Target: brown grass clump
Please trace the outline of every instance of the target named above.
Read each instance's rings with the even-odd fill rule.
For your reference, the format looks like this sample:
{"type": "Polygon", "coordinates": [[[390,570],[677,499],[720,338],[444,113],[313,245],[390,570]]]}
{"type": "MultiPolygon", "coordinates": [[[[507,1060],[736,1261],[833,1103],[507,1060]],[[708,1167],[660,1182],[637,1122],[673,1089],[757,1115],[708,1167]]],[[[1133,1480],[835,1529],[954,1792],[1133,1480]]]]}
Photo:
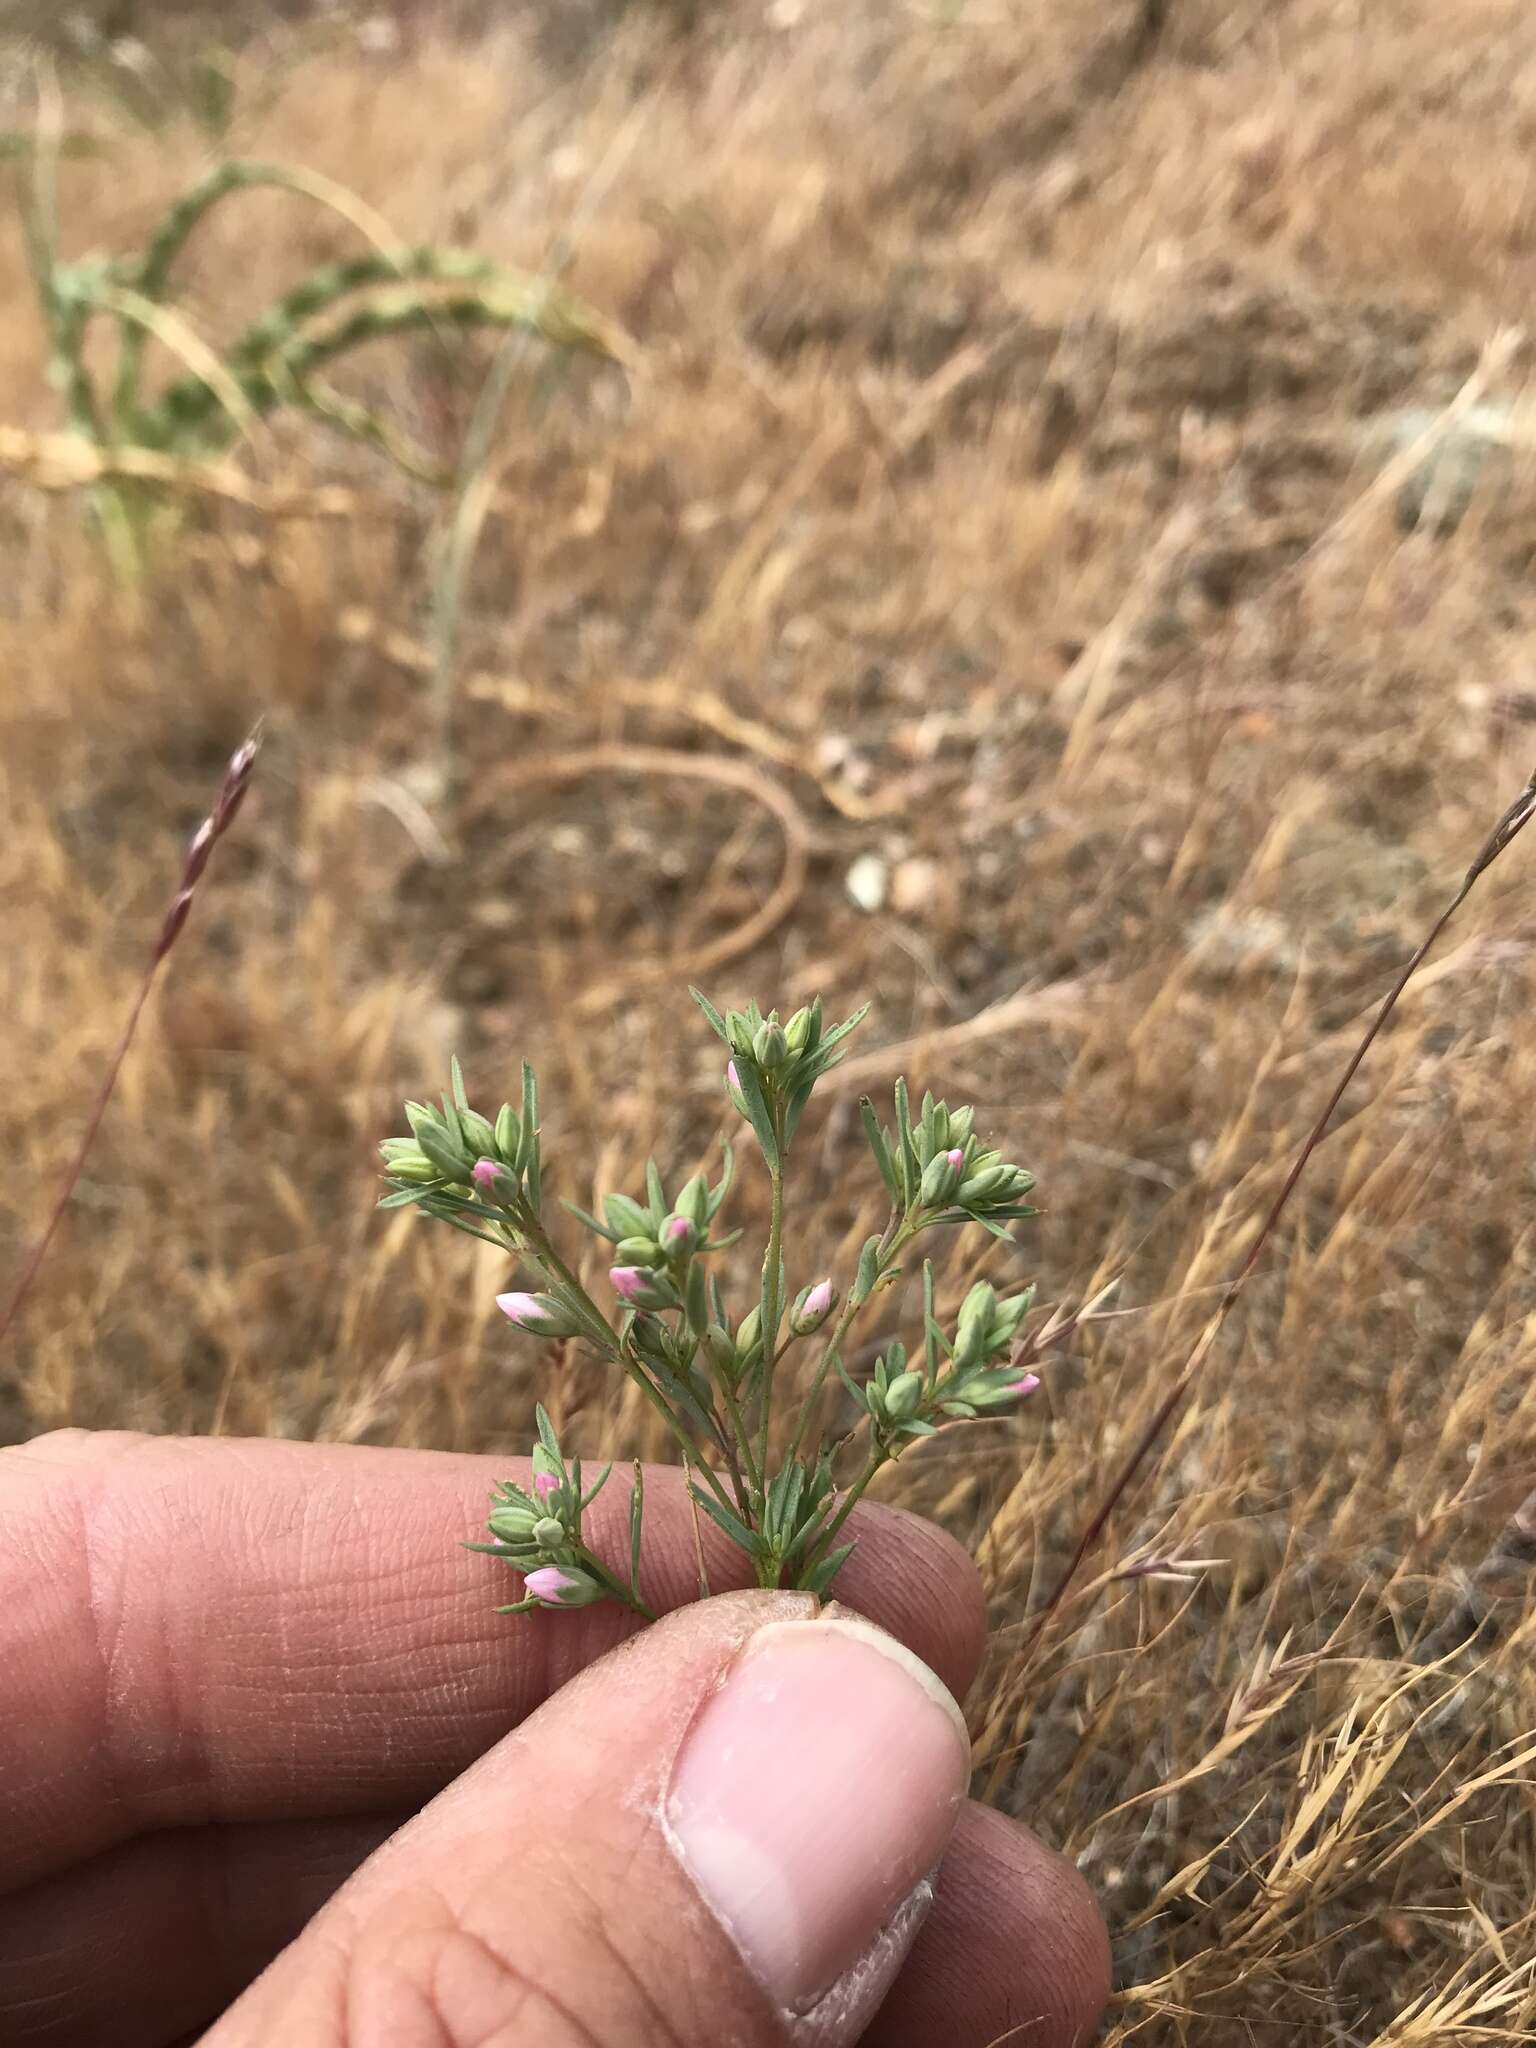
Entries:
{"type": "MultiPolygon", "coordinates": [[[[573,1199],[627,1183],[654,1135],[685,1165],[718,1135],[716,1074],[678,1023],[690,974],[729,996],[876,1004],[875,1025],[798,1165],[843,1266],[870,1224],[850,1203],[859,1092],[896,1072],[966,1099],[1039,1178],[1048,1213],[999,1271],[1076,1302],[1122,1269],[1121,1316],[1093,1326],[1018,1423],[910,1455],[882,1486],[975,1544],[995,1602],[995,1650],[971,1708],[983,1771],[1100,1889],[1120,1956],[1110,2041],[1413,2044],[1524,2040],[1536,2021],[1536,1266],[1530,842],[1514,849],[1410,988],[1158,1459],[1026,1667],[1031,1612],[1192,1342],[1366,1019],[1531,762],[1536,446],[1529,346],[1501,332],[1536,299],[1536,14],[1517,0],[1383,6],[1176,4],[722,5],[683,33],[675,10],[512,9],[468,45],[445,31],[329,36],[284,70],[281,31],[236,63],[229,149],[343,178],[407,240],[451,238],[536,269],[570,230],[569,285],[637,339],[630,373],[513,366],[448,669],[430,606],[451,508],[302,422],[201,481],[147,584],[115,587],[62,453],[28,438],[57,429],[13,211],[0,238],[1,461],[0,744],[4,1256],[14,1266],[72,1150],[205,790],[255,715],[268,721],[262,776],[149,1019],[0,1379],[6,1436],[69,1422],[499,1448],[527,1434],[533,1362],[493,1319],[484,1249],[371,1213],[374,1143],[456,1047],[485,1095],[528,1054],[550,1104],[547,1150],[573,1199]],[[1441,464],[1378,472],[1430,422],[1441,464]]],[[[61,70],[64,127],[93,141],[58,166],[67,252],[130,245],[207,160],[196,124],[130,125],[84,67],[61,70]]],[[[345,234],[256,202],[191,251],[184,310],[217,340],[345,234]]],[[[490,358],[421,339],[352,366],[346,388],[454,461],[490,358]]],[[[646,1424],[578,1364],[549,1393],[583,1454],[650,1443],[646,1424]]]]}

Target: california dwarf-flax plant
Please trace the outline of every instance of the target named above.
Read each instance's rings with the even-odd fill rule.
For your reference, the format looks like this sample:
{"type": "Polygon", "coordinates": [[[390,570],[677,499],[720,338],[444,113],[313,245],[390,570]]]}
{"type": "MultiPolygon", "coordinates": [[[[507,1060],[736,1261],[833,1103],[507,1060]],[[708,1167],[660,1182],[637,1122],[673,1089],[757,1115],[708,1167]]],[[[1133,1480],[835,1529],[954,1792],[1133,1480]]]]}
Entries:
{"type": "MultiPolygon", "coordinates": [[[[890,1205],[885,1228],[867,1239],[850,1276],[801,1278],[786,1224],[785,1165],[806,1104],[865,1011],[827,1028],[819,999],[782,1021],[755,1006],[722,1014],[695,990],[695,1000],[726,1048],[725,1093],[748,1126],[770,1179],[771,1217],[756,1298],[728,1304],[714,1261],[740,1237],[720,1223],[734,1175],[728,1143],[718,1180],[698,1173],[672,1191],[652,1161],[641,1194],[610,1193],[595,1216],[566,1201],[565,1210],[606,1245],[611,1302],[595,1301],[553,1239],[545,1198],[537,1083],[525,1062],[520,1103],[487,1116],[470,1107],[457,1061],[441,1107],[407,1103],[409,1134],[385,1141],[386,1207],[412,1206],[488,1242],[535,1270],[536,1283],[496,1297],[509,1322],[530,1337],[582,1343],[639,1387],[680,1447],[693,1500],[749,1557],[758,1583],[825,1593],[853,1547],[843,1536],[848,1517],[879,1468],[943,1425],[1006,1412],[1038,1386],[1018,1336],[1034,1290],[1002,1296],[985,1280],[971,1287],[950,1327],[937,1317],[932,1261],[922,1262],[922,1327],[913,1346],[886,1342],[867,1377],[854,1378],[843,1354],[859,1314],[898,1278],[913,1247],[933,1231],[975,1224],[1001,1238],[1035,1211],[1026,1202],[1034,1177],[975,1135],[972,1110],[925,1098],[914,1119],[904,1083],[897,1083],[892,1128],[863,1100],[864,1129],[890,1205]],[[832,1445],[821,1431],[822,1394],[834,1374],[855,1404],[856,1425],[832,1445]],[[789,1354],[803,1344],[817,1353],[808,1373],[785,1369],[789,1354]]],[[[639,1577],[644,1493],[637,1466],[627,1577],[621,1577],[584,1542],[583,1516],[612,1467],[588,1485],[540,1407],[530,1489],[506,1483],[494,1493],[484,1549],[522,1574],[523,1597],[502,1611],[585,1606],[608,1598],[649,1616],[639,1577]]]]}

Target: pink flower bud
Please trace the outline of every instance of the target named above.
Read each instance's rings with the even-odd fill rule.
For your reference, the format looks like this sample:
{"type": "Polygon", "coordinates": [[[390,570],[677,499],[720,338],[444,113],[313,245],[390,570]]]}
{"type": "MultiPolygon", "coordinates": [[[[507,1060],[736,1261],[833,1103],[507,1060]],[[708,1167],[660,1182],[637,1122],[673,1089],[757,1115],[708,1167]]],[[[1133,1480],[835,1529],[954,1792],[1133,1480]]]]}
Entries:
{"type": "Polygon", "coordinates": [[[949,1150],[946,1155],[949,1163],[956,1172],[960,1171],[964,1164],[964,1153],[962,1148],[957,1147],[949,1150]]]}
{"type": "Polygon", "coordinates": [[[670,1218],[664,1229],[664,1239],[669,1248],[678,1248],[685,1249],[692,1245],[698,1234],[697,1228],[690,1218],[680,1215],[670,1218]]]}
{"type": "Polygon", "coordinates": [[[635,1266],[613,1266],[609,1271],[610,1282],[621,1299],[633,1302],[641,1295],[647,1285],[647,1275],[643,1269],[635,1266]]]}
{"type": "Polygon", "coordinates": [[[1024,1398],[1036,1391],[1041,1383],[1040,1376],[1033,1373],[1026,1373],[1020,1377],[1004,1385],[1002,1391],[1018,1399],[1024,1398]]]}
{"type": "Polygon", "coordinates": [[[513,1291],[496,1296],[496,1304],[515,1326],[536,1333],[541,1333],[545,1326],[544,1309],[537,1296],[531,1293],[513,1291]]]}
{"type": "Polygon", "coordinates": [[[802,1290],[793,1303],[790,1314],[789,1325],[791,1334],[798,1337],[813,1334],[826,1319],[838,1299],[830,1279],[824,1279],[802,1290]]]}
{"type": "Polygon", "coordinates": [[[476,1186],[488,1193],[504,1175],[505,1169],[501,1164],[488,1158],[482,1158],[473,1167],[471,1177],[476,1186]]]}
{"type": "Polygon", "coordinates": [[[560,1482],[558,1476],[553,1472],[541,1471],[535,1474],[533,1481],[533,1491],[541,1504],[547,1507],[553,1495],[559,1490],[560,1482]]]}
{"type": "Polygon", "coordinates": [[[561,1568],[553,1565],[538,1568],[526,1574],[524,1581],[527,1591],[543,1604],[557,1606],[569,1604],[572,1594],[578,1595],[585,1591],[584,1582],[561,1568]]]}
{"type": "Polygon", "coordinates": [[[739,1092],[740,1088],[740,1081],[739,1072],[735,1060],[731,1059],[728,1063],[726,1071],[727,1079],[731,1087],[739,1092]]]}

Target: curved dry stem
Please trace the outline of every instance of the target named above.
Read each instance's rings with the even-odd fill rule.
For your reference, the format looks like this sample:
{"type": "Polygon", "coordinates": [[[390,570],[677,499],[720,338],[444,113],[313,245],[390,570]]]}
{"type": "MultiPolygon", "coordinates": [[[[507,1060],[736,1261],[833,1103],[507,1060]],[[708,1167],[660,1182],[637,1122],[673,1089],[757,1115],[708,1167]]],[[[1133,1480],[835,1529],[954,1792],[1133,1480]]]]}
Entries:
{"type": "Polygon", "coordinates": [[[747,763],[720,756],[702,756],[669,749],[619,746],[596,746],[507,764],[490,779],[489,789],[500,791],[581,780],[594,775],[635,775],[703,781],[744,794],[771,814],[782,831],[785,851],[784,865],[772,892],[758,910],[728,933],[695,950],[588,989],[574,1006],[582,1016],[608,1009],[619,994],[660,978],[697,979],[750,951],[787,919],[801,896],[807,875],[812,834],[802,811],[786,790],[747,763]]]}

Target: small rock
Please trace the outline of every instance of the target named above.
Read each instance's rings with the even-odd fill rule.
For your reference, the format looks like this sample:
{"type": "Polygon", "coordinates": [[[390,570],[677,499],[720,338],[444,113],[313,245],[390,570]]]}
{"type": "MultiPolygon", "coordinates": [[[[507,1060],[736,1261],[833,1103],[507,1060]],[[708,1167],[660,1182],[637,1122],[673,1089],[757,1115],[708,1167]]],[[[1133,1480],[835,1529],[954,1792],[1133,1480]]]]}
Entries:
{"type": "Polygon", "coordinates": [[[913,857],[903,860],[895,869],[892,878],[891,894],[893,907],[898,913],[911,914],[925,909],[932,903],[940,872],[939,865],[933,858],[913,857]]]}
{"type": "Polygon", "coordinates": [[[845,877],[845,886],[849,897],[858,908],[870,914],[880,911],[886,900],[889,871],[887,862],[877,854],[867,853],[858,857],[850,866],[845,877]]]}

